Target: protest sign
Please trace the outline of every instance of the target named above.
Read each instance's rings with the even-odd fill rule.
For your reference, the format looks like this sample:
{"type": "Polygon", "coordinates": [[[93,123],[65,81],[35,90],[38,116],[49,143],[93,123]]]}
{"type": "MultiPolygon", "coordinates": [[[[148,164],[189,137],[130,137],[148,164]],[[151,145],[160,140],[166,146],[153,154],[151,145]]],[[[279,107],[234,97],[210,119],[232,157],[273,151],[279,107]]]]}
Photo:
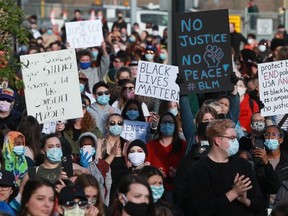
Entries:
{"type": "Polygon", "coordinates": [[[135,87],[135,94],[144,96],[157,98],[169,101],[179,101],[179,86],[175,82],[177,75],[178,71],[178,67],[174,66],[155,63],[143,61],[139,61],[138,65],[136,82],[135,87]]]}
{"type": "Polygon", "coordinates": [[[79,82],[77,66],[75,50],[73,49],[64,50],[34,54],[20,56],[20,59],[23,65],[22,70],[23,79],[25,86],[25,97],[28,115],[32,115],[37,119],[39,123],[44,123],[54,121],[77,118],[82,117],[83,115],[81,99],[79,86],[79,82]]]}
{"type": "Polygon", "coordinates": [[[232,60],[230,38],[228,15],[228,10],[216,10],[214,11],[209,11],[185,13],[177,14],[175,21],[176,33],[176,42],[179,71],[179,75],[183,78],[184,82],[180,87],[180,94],[213,92],[233,90],[233,86],[230,81],[230,74],[232,71],[232,60]]]}
{"type": "Polygon", "coordinates": [[[67,42],[69,42],[70,47],[73,48],[86,48],[91,47],[100,46],[103,40],[102,25],[102,24],[101,20],[92,20],[90,21],[85,21],[69,22],[65,23],[65,26],[67,38],[67,42]]]}
{"type": "Polygon", "coordinates": [[[148,136],[150,131],[149,129],[149,125],[147,122],[133,121],[128,120],[124,120],[124,126],[123,130],[121,134],[121,137],[129,141],[132,141],[136,139],[141,139],[145,144],[147,140],[147,134],[148,136]]]}
{"type": "Polygon", "coordinates": [[[280,114],[286,114],[288,109],[288,60],[284,60],[282,61],[278,61],[266,63],[258,64],[259,87],[259,91],[260,99],[265,105],[263,109],[261,109],[261,114],[264,116],[268,116],[280,114]]]}

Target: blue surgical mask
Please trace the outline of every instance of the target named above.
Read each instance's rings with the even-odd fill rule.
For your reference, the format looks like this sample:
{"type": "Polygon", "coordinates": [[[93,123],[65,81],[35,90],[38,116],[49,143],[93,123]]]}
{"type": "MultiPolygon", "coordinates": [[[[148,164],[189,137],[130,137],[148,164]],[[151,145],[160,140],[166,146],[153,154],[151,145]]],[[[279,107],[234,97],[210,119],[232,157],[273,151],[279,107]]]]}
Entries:
{"type": "Polygon", "coordinates": [[[239,143],[237,139],[236,138],[232,140],[229,140],[229,148],[227,149],[225,149],[229,157],[234,155],[238,152],[239,148],[239,143]]]}
{"type": "Polygon", "coordinates": [[[264,141],[264,144],[269,150],[273,151],[278,149],[279,145],[279,141],[275,139],[268,139],[264,141]]]}
{"type": "Polygon", "coordinates": [[[25,149],[23,145],[19,146],[14,146],[13,148],[13,152],[17,155],[19,156],[24,155],[25,149]]]}
{"type": "Polygon", "coordinates": [[[52,29],[48,29],[47,32],[48,35],[52,35],[53,34],[53,30],[52,29]]]}
{"type": "Polygon", "coordinates": [[[80,92],[82,93],[83,92],[85,87],[84,84],[80,83],[80,92]]]}
{"type": "Polygon", "coordinates": [[[162,196],[164,192],[164,187],[163,185],[157,186],[152,185],[150,186],[151,188],[152,194],[154,203],[156,203],[162,196]]]}
{"type": "Polygon", "coordinates": [[[166,60],[167,56],[166,53],[160,53],[160,56],[159,56],[161,60],[166,60]]]}
{"type": "Polygon", "coordinates": [[[110,100],[110,96],[108,95],[100,95],[102,96],[97,96],[97,102],[102,105],[104,105],[108,104],[109,100],[110,100]]]}
{"type": "Polygon", "coordinates": [[[80,65],[79,65],[81,69],[83,69],[84,70],[89,68],[91,64],[91,62],[80,62],[80,65]]]}
{"type": "Polygon", "coordinates": [[[136,40],[134,37],[129,37],[129,42],[134,43],[136,40]]]}
{"type": "Polygon", "coordinates": [[[94,60],[96,60],[98,56],[99,52],[98,50],[94,50],[92,51],[91,52],[93,61],[94,60]]]}
{"type": "Polygon", "coordinates": [[[165,136],[172,136],[174,132],[175,128],[175,124],[171,123],[161,123],[160,125],[160,129],[161,133],[165,136]]]}
{"type": "Polygon", "coordinates": [[[111,135],[115,136],[119,136],[122,132],[123,129],[122,126],[116,125],[112,126],[109,126],[109,131],[111,135]]]}
{"type": "Polygon", "coordinates": [[[62,150],[63,149],[59,148],[55,147],[56,148],[51,148],[47,150],[46,155],[47,155],[47,159],[52,163],[57,163],[61,161],[63,155],[62,150]]]}
{"type": "Polygon", "coordinates": [[[138,118],[139,116],[139,111],[133,110],[128,110],[126,113],[127,117],[131,120],[134,120],[138,118]]]}
{"type": "Polygon", "coordinates": [[[178,112],[178,109],[176,108],[172,108],[167,111],[171,113],[175,116],[177,116],[178,112]]]}
{"type": "Polygon", "coordinates": [[[145,56],[146,60],[150,61],[154,59],[154,55],[152,54],[145,54],[145,56]]]}

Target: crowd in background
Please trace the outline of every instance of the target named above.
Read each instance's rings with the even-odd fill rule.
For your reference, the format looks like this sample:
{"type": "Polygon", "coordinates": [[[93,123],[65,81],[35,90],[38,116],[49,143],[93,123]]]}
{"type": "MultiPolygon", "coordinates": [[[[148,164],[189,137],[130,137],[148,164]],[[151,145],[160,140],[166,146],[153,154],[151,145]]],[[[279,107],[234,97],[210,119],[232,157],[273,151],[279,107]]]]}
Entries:
{"type": "MultiPolygon", "coordinates": [[[[79,88],[82,103],[83,117],[79,118],[41,124],[32,116],[28,116],[25,104],[25,95],[11,86],[7,78],[1,76],[0,103],[0,113],[2,164],[0,174],[0,211],[8,215],[30,215],[34,216],[55,215],[138,215],[168,215],[265,215],[273,208],[272,215],[279,216],[288,215],[288,175],[287,114],[265,117],[259,111],[265,106],[259,97],[258,63],[288,59],[288,36],[284,26],[279,26],[276,34],[269,40],[258,38],[252,33],[245,36],[235,30],[235,25],[230,22],[230,35],[233,65],[233,72],[230,79],[234,86],[234,91],[181,95],[179,102],[163,101],[154,98],[135,95],[135,81],[137,77],[137,66],[139,60],[164,64],[168,64],[167,29],[160,33],[158,26],[148,22],[147,29],[140,29],[138,24],[134,22],[131,34],[127,34],[127,25],[122,12],[117,12],[117,19],[110,30],[102,11],[97,11],[96,18],[102,20],[104,41],[99,47],[76,49],[79,74],[79,88]],[[123,129],[124,120],[148,122],[149,128],[145,142],[139,139],[129,141],[120,136],[123,129]]],[[[21,44],[15,54],[22,55],[69,49],[64,26],[60,28],[56,25],[40,27],[36,16],[32,15],[22,22],[29,32],[29,45],[21,44]]],[[[75,10],[71,22],[83,21],[81,10],[75,10]]],[[[175,82],[180,85],[182,81],[180,75],[175,82]]],[[[17,75],[21,78],[21,72],[17,75]]]]}

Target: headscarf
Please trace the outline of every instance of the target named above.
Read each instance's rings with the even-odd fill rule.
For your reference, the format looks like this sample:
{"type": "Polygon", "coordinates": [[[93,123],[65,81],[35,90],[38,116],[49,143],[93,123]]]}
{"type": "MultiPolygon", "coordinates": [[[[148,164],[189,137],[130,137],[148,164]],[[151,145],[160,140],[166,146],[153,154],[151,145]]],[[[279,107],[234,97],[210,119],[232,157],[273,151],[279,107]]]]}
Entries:
{"type": "Polygon", "coordinates": [[[10,171],[14,174],[17,186],[20,186],[20,183],[26,172],[27,172],[28,168],[27,162],[24,154],[20,156],[16,155],[13,151],[14,144],[14,140],[19,136],[23,138],[23,143],[24,147],[26,145],[24,136],[22,133],[15,131],[11,131],[5,136],[4,140],[2,153],[4,158],[5,170],[10,171]]]}

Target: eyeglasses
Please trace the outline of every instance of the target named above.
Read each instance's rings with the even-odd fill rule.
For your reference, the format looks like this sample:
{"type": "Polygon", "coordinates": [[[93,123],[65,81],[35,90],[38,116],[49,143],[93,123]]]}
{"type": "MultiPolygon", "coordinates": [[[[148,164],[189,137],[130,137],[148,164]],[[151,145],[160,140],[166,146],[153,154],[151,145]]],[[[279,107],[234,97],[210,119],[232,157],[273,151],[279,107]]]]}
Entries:
{"type": "Polygon", "coordinates": [[[0,187],[2,190],[3,191],[7,191],[12,187],[10,186],[4,185],[0,185],[0,187]]]}
{"type": "Polygon", "coordinates": [[[271,137],[269,136],[273,137],[271,136],[276,137],[280,137],[281,134],[277,132],[273,132],[269,133],[271,132],[266,132],[265,134],[264,132],[264,137],[271,137]]]}
{"type": "Polygon", "coordinates": [[[5,101],[11,103],[13,101],[6,98],[1,98],[0,101],[5,101]]]}
{"type": "Polygon", "coordinates": [[[134,87],[130,86],[131,87],[123,87],[124,90],[134,90],[134,87]]]}
{"type": "Polygon", "coordinates": [[[234,136],[220,136],[218,137],[226,138],[233,141],[238,138],[234,136]]]}
{"type": "Polygon", "coordinates": [[[154,51],[150,50],[147,50],[146,53],[149,54],[154,54],[154,51]]]}
{"type": "Polygon", "coordinates": [[[114,121],[112,121],[108,123],[110,125],[108,126],[113,126],[117,124],[117,125],[122,126],[124,124],[122,120],[121,122],[120,119],[117,123],[114,121]]]}
{"type": "Polygon", "coordinates": [[[71,201],[67,201],[64,205],[66,208],[71,209],[75,208],[77,204],[81,209],[83,209],[87,208],[88,204],[88,201],[84,200],[81,200],[77,202],[73,200],[71,201]]]}
{"type": "Polygon", "coordinates": [[[97,92],[96,95],[101,96],[105,94],[105,95],[109,95],[110,94],[109,91],[100,91],[102,92],[97,92]]]}

